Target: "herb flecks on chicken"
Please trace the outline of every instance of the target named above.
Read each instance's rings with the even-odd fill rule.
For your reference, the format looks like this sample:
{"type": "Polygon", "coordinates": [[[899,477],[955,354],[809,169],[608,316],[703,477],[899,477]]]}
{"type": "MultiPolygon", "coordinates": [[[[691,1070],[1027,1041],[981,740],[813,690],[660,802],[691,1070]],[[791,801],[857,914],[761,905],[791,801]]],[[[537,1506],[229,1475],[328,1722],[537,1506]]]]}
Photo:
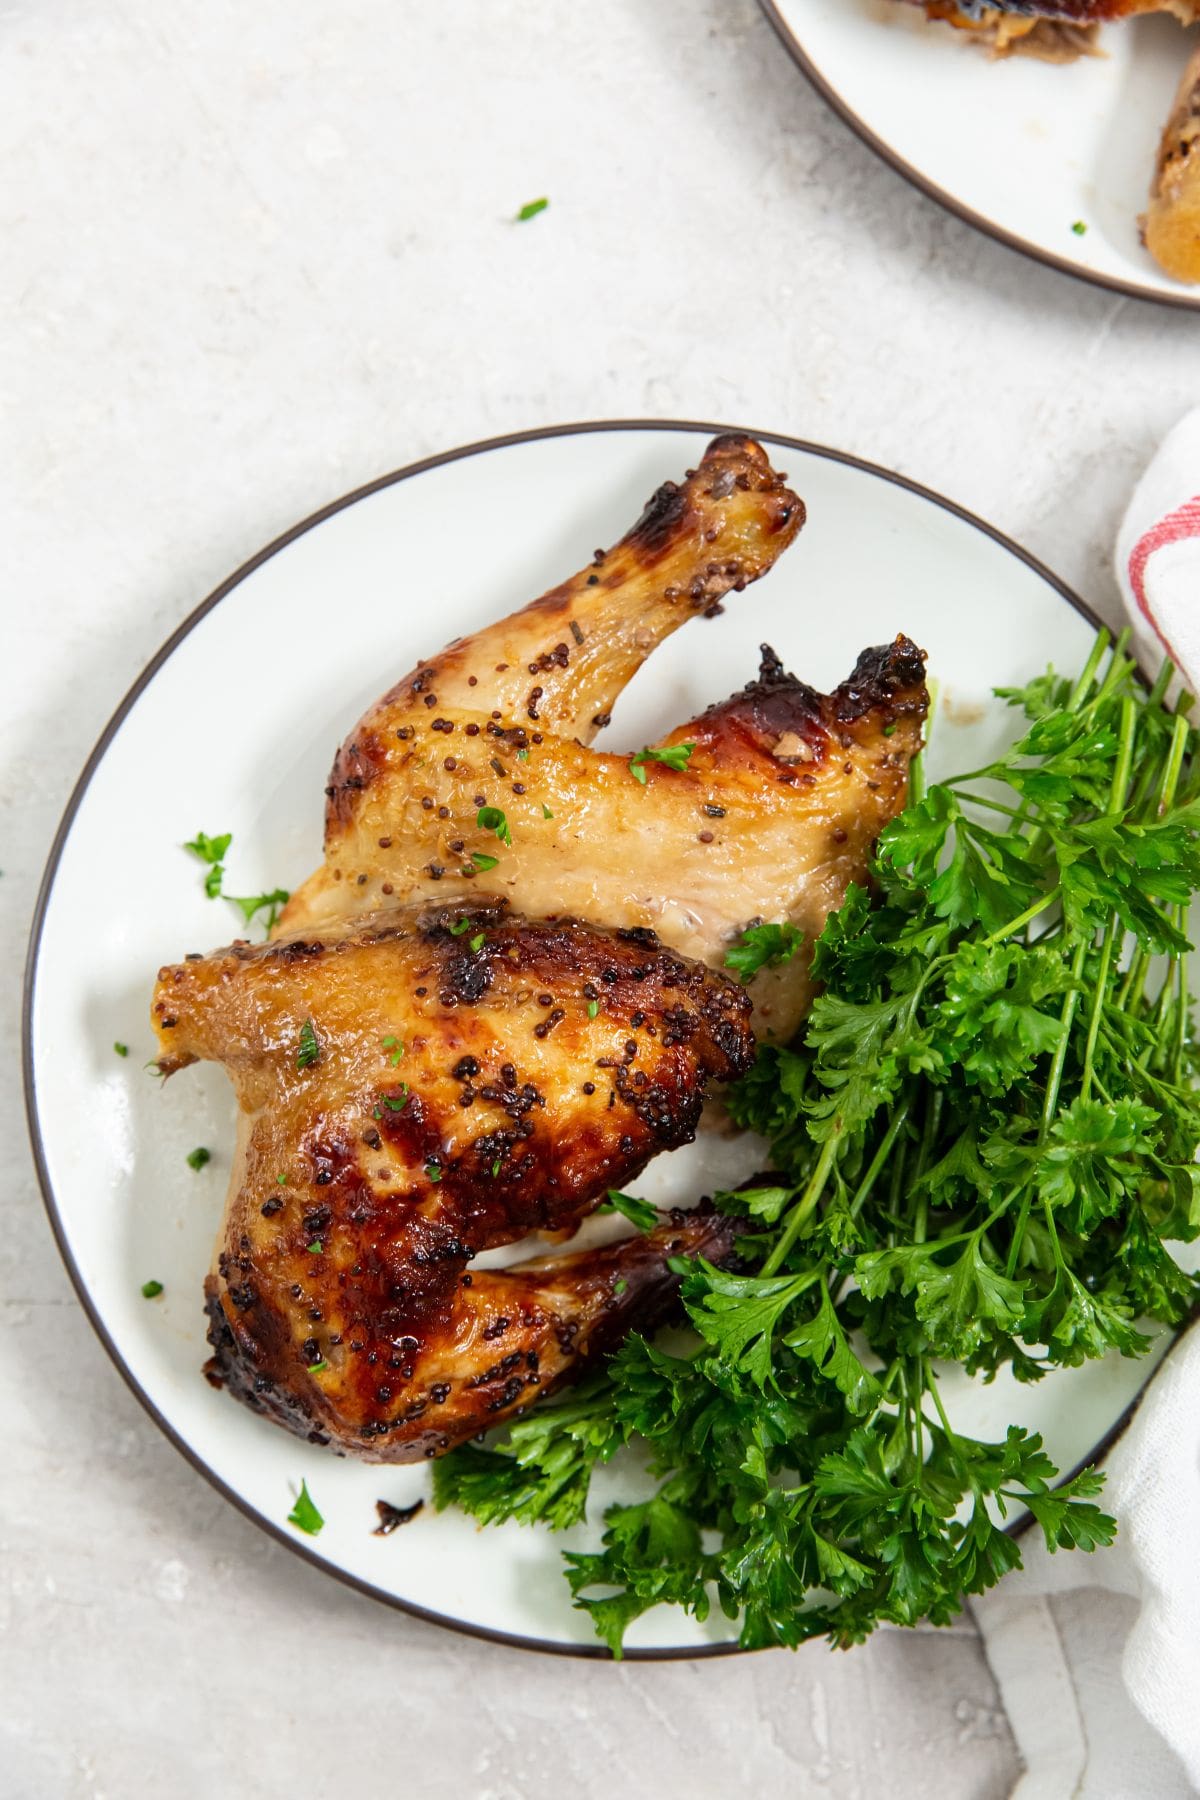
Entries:
{"type": "MultiPolygon", "coordinates": [[[[716,439],[684,482],[662,486],[636,526],[612,549],[528,607],[420,664],[365,716],[338,754],[327,792],[325,864],[293,897],[276,931],[309,931],[404,900],[485,895],[504,897],[530,917],[565,912],[601,925],[653,928],[668,946],[719,968],[746,926],[787,919],[812,943],[851,882],[862,881],[875,836],[902,806],[927,707],[922,653],[905,638],[864,653],[851,675],[830,695],[817,694],[764,647],[758,679],[630,757],[590,747],[629,680],[667,635],[767,572],[800,530],[805,508],[752,439],[728,436],[716,439]]],[[[759,975],[752,988],[759,1028],[782,1040],[793,1031],[809,998],[805,958],[759,975]]]]}
{"type": "Polygon", "coordinates": [[[604,932],[572,921],[526,922],[493,902],[466,915],[446,908],[325,939],[233,947],[161,971],[153,1012],[166,1072],[201,1057],[224,1062],[239,1095],[240,1127],[230,1199],[207,1289],[213,1377],[251,1406],[302,1434],[376,1460],[403,1461],[436,1453],[520,1412],[637,1324],[655,1322],[678,1291],[667,1259],[686,1254],[723,1262],[734,1240],[732,1223],[715,1212],[669,1216],[654,1232],[605,1248],[529,1261],[504,1270],[469,1270],[471,1258],[535,1231],[571,1231],[607,1191],[635,1178],[652,1156],[693,1137],[707,1083],[744,1073],[752,1053],[748,998],[735,983],[666,951],[645,934],[604,932]]]}
{"type": "Polygon", "coordinates": [[[735,1117],[771,1141],[774,1172],[750,1191],[717,1198],[745,1226],[736,1270],[692,1263],[682,1290],[699,1348],[683,1355],[633,1336],[586,1391],[517,1425],[499,1446],[458,1451],[436,1470],[439,1504],[460,1503],[480,1518],[569,1523],[584,1515],[591,1472],[630,1442],[648,1447],[655,1484],[641,1503],[609,1509],[602,1548],[566,1558],[572,1591],[617,1654],[630,1621],[658,1603],[739,1617],[743,1645],[795,1644],[817,1633],[852,1644],[880,1623],[944,1622],[1021,1560],[1002,1519],[1028,1508],[1052,1549],[1107,1544],[1116,1526],[1095,1504],[1102,1479],[1088,1471],[1063,1485],[1039,1438],[1014,1422],[1001,1442],[981,1442],[956,1429],[940,1390],[939,1365],[954,1361],[983,1376],[1007,1366],[1021,1383],[1113,1351],[1136,1357],[1148,1347],[1146,1320],[1174,1328],[1190,1317],[1199,1289],[1169,1247],[1200,1236],[1200,1098],[1187,977],[1185,915],[1200,884],[1200,734],[1164,703],[1170,668],[1147,693],[1121,643],[1109,659],[1104,635],[1074,684],[1049,675],[1003,697],[1027,716],[1019,742],[986,767],[921,791],[880,841],[873,898],[857,887],[827,925],[812,964],[823,990],[793,1046],[765,1049],[732,1095],[735,1117]]]}

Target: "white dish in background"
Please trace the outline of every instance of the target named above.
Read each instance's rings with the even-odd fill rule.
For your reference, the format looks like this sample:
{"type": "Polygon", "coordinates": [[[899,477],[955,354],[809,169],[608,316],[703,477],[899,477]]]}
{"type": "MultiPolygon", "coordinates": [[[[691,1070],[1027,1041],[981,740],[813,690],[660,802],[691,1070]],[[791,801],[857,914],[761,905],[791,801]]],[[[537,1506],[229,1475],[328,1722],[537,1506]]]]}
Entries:
{"type": "Polygon", "coordinates": [[[1146,17],[1103,28],[1103,54],[1058,66],[1019,55],[996,59],[949,24],[929,22],[919,8],[887,0],[759,0],[783,41],[815,86],[864,140],[923,190],[968,221],[1014,247],[1065,271],[1134,296],[1200,309],[1200,291],[1163,273],[1140,241],[1138,219],[1145,212],[1158,144],[1194,38],[1169,17],[1146,17]],[[1081,236],[1071,229],[1079,221],[1088,228],[1081,236]]]}
{"type": "MultiPolygon", "coordinates": [[[[202,1292],[229,1171],[235,1105],[223,1070],[202,1064],[160,1086],[142,1068],[153,1050],[148,1001],[159,964],[232,937],[238,915],[202,894],[202,868],[179,847],[199,829],[234,832],[226,884],[237,893],[297,884],[319,860],[324,782],[334,747],[370,701],[422,655],[537,595],[624,532],[653,488],[697,461],[711,427],[632,425],[570,428],[477,446],[387,478],[298,527],[230,580],[182,626],[123,703],[80,780],[52,854],[35,921],[26,998],[26,1069],[31,1128],[48,1207],[66,1261],[95,1326],[127,1380],[177,1446],[255,1521],[314,1563],[388,1601],[466,1629],[541,1647],[599,1653],[586,1617],[571,1608],[559,1552],[597,1541],[600,1521],[561,1537],[512,1525],[480,1532],[466,1516],[429,1509],[387,1540],[372,1536],[377,1497],[402,1505],[427,1492],[427,1467],[377,1468],[339,1459],[258,1418],[206,1383],[202,1292]],[[303,1538],[285,1522],[302,1477],[327,1521],[319,1538],[303,1538]],[[214,1149],[213,1163],[196,1174],[184,1158],[199,1143],[214,1149]],[[150,1277],[165,1284],[162,1298],[147,1303],[139,1288],[150,1277]]],[[[904,630],[926,647],[941,692],[931,771],[972,766],[1013,732],[1013,716],[988,698],[993,684],[1020,684],[1052,662],[1071,671],[1085,659],[1094,628],[1051,575],[969,516],[887,473],[790,440],[762,438],[809,508],[802,536],[766,579],[729,599],[719,619],[693,621],[661,648],[623,696],[605,742],[638,746],[755,676],[764,639],[802,676],[826,688],[846,674],[860,649],[904,630]]],[[[1024,1386],[946,1381],[948,1399],[967,1432],[999,1437],[1011,1418],[1040,1431],[1064,1471],[1084,1459],[1118,1424],[1169,1340],[1165,1333],[1145,1363],[1112,1359],[1024,1386]]],[[[663,1203],[729,1184],[760,1165],[754,1142],[713,1136],[652,1164],[637,1189],[663,1203]]],[[[732,1628],[719,1614],[702,1625],[664,1609],[635,1622],[628,1638],[632,1654],[690,1654],[727,1646],[732,1628]]]]}

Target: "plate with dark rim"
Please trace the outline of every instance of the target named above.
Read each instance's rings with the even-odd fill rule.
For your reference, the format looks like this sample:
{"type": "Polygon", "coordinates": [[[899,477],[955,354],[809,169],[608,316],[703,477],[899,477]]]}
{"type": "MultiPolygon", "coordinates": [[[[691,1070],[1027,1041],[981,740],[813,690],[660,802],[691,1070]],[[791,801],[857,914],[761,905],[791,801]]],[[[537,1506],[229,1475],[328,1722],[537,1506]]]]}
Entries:
{"type": "Polygon", "coordinates": [[[1101,29],[1101,53],[1059,65],[1016,54],[997,60],[949,24],[928,21],[920,9],[897,0],[759,0],[764,12],[810,82],[866,144],[935,201],[1007,245],[1059,270],[1123,294],[1186,308],[1200,308],[1200,287],[1190,287],[1165,274],[1141,242],[1138,220],[1145,211],[1160,137],[1195,37],[1166,16],[1146,17],[1101,29]]]}
{"type": "MultiPolygon", "coordinates": [[[[480,1532],[468,1518],[426,1507],[402,1531],[375,1537],[377,1499],[403,1507],[427,1494],[428,1468],[360,1465],[291,1437],[206,1384],[203,1291],[234,1142],[234,1103],[222,1070],[202,1064],[162,1086],[150,1078],[149,995],[159,964],[234,936],[238,915],[203,894],[202,871],[181,847],[198,830],[234,833],[226,864],[233,891],[294,887],[319,859],[324,785],[332,749],[369,702],[421,656],[540,593],[625,530],[652,489],[696,462],[711,425],[635,421],[549,428],[471,446],[403,468],[327,506],[269,545],[198,606],[159,652],[119,706],[81,775],[52,848],[36,911],[25,986],[25,1066],[30,1129],[46,1205],[67,1268],[103,1345],[160,1428],[203,1475],[269,1534],[329,1573],[417,1615],[505,1642],[579,1654],[603,1654],[568,1598],[559,1552],[595,1543],[602,1503],[637,1486],[636,1466],[606,1472],[592,1521],[561,1537],[512,1525],[480,1532]],[[305,1537],[286,1522],[302,1479],[327,1522],[318,1538],[305,1537]],[[185,1159],[196,1145],[212,1148],[212,1162],[195,1171],[185,1159]],[[121,844],[121,879],[112,879],[113,843],[121,844]]],[[[1068,670],[1085,659],[1095,623],[1083,602],[1023,550],[946,499],[845,454],[770,433],[758,434],[809,508],[802,536],[769,576],[664,644],[623,695],[605,739],[614,748],[642,745],[754,676],[763,640],[816,686],[834,685],[864,646],[905,631],[927,648],[940,691],[931,769],[973,766],[1011,734],[1011,715],[989,698],[993,684],[1022,683],[1051,661],[1068,670]]],[[[1168,1341],[1163,1334],[1147,1362],[1104,1361],[1015,1391],[1012,1383],[946,1382],[965,1429],[991,1437],[1014,1417],[1042,1432],[1060,1467],[1077,1466],[1113,1435],[1168,1341]]],[[[683,1201],[754,1171],[762,1151],[754,1141],[704,1131],[695,1144],[651,1163],[638,1189],[661,1204],[683,1201]]],[[[719,1615],[702,1623],[662,1610],[635,1622],[629,1653],[658,1658],[728,1651],[733,1627],[719,1615]]]]}

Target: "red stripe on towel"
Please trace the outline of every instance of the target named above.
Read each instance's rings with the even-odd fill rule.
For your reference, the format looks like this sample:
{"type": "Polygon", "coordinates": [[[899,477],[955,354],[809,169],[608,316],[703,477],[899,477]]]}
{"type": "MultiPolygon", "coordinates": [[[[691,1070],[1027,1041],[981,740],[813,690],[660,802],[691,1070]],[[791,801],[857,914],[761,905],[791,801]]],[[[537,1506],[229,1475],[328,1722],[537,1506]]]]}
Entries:
{"type": "Polygon", "coordinates": [[[1130,555],[1128,567],[1129,580],[1138,608],[1163,645],[1168,655],[1178,668],[1180,660],[1174,648],[1150,610],[1145,591],[1145,573],[1150,557],[1165,545],[1200,536],[1200,495],[1197,495],[1155,523],[1138,541],[1130,555]]]}

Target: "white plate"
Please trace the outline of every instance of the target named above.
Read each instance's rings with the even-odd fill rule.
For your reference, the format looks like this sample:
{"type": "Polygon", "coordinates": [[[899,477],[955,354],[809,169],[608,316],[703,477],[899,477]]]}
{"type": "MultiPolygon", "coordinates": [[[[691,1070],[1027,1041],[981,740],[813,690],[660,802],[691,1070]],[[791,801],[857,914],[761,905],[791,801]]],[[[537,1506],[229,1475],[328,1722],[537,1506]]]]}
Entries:
{"type": "MultiPolygon", "coordinates": [[[[203,898],[200,866],[179,847],[199,829],[234,832],[227,879],[233,892],[294,885],[319,861],[323,787],[333,748],[367,703],[421,656],[543,591],[624,531],[651,490],[696,462],[710,427],[631,424],[558,430],[474,447],[387,477],[296,528],[232,578],[183,625],[125,699],[83,774],[52,852],[35,923],[26,1000],[26,1064],[31,1127],[45,1196],[64,1257],[96,1329],[134,1390],[178,1447],[235,1503],[294,1550],[384,1599],[466,1629],[548,1648],[596,1649],[586,1618],[572,1609],[559,1566],[565,1539],[514,1526],[480,1532],[462,1515],[425,1512],[387,1540],[372,1536],[377,1497],[403,1504],[427,1491],[427,1469],[364,1467],[304,1444],[210,1388],[200,1374],[206,1353],[201,1295],[228,1175],[234,1107],[223,1071],[205,1064],[161,1086],[142,1069],[152,1050],[149,996],[159,963],[228,939],[236,922],[230,907],[203,898]],[[284,1522],[302,1476],[328,1523],[318,1539],[303,1538],[284,1522]],[[213,1163],[194,1174],[184,1158],[199,1143],[214,1148],[213,1163]],[[148,1277],[164,1282],[164,1297],[148,1303],[139,1292],[148,1277]]],[[[626,747],[648,741],[753,676],[765,639],[803,676],[824,687],[844,676],[860,648],[905,630],[927,648],[941,694],[933,767],[971,766],[1012,729],[990,686],[1024,681],[1051,660],[1070,671],[1084,659],[1094,629],[1062,584],[983,524],[899,478],[820,449],[769,437],[763,441],[808,504],[809,524],[776,569],[711,621],[695,620],[660,649],[621,701],[607,740],[626,747]]],[[[1020,1388],[962,1383],[959,1412],[966,1430],[999,1436],[1011,1417],[1041,1429],[1060,1467],[1073,1467],[1121,1420],[1149,1369],[1116,1359],[1020,1388]]],[[[756,1144],[710,1138],[654,1163],[639,1186],[659,1200],[685,1199],[754,1171],[756,1144]]],[[[728,1642],[730,1625],[659,1611],[634,1624],[630,1647],[648,1654],[691,1653],[728,1642]]],[[[570,1534],[576,1546],[596,1540],[595,1524],[570,1534]]]]}
{"type": "Polygon", "coordinates": [[[1055,66],[1018,55],[996,60],[949,25],[928,23],[920,9],[886,0],[759,0],[781,38],[815,86],[864,140],[933,198],[1007,244],[1069,273],[1128,294],[1200,308],[1200,292],[1166,276],[1139,241],[1138,219],[1145,211],[1158,143],[1193,39],[1168,17],[1148,17],[1104,28],[1103,55],[1055,66]],[[1088,227],[1082,237],[1071,230],[1078,220],[1088,227]]]}

